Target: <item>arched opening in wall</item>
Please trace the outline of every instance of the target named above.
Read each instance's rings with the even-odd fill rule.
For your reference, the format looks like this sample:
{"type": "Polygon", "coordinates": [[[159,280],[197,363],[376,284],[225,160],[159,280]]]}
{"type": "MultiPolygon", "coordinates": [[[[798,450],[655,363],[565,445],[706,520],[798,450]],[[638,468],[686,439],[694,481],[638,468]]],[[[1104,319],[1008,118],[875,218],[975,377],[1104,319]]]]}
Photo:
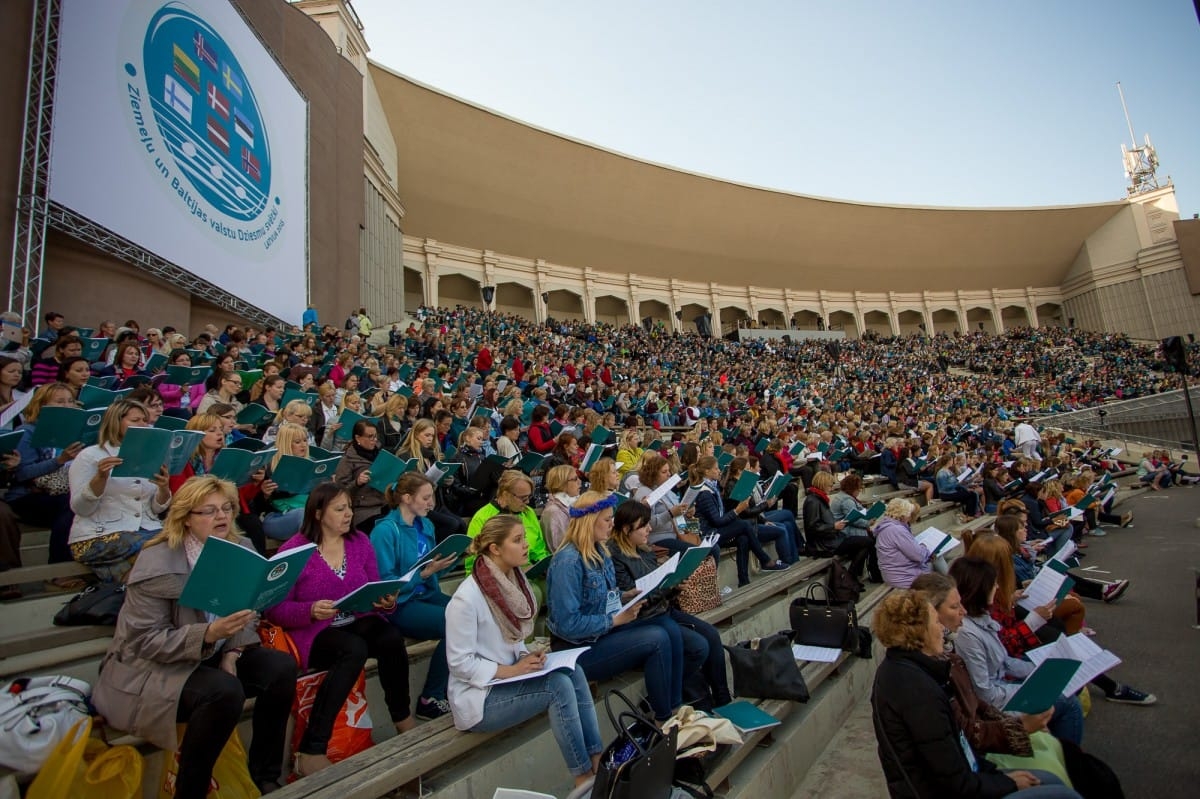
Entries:
{"type": "Polygon", "coordinates": [[[925,333],[921,329],[921,325],[924,324],[924,318],[922,314],[914,310],[905,310],[899,312],[897,316],[898,323],[901,335],[905,336],[925,333]]]}
{"type": "Polygon", "coordinates": [[[886,337],[892,335],[889,317],[886,312],[878,310],[873,310],[865,312],[863,316],[865,330],[873,333],[881,337],[886,337]]]}
{"type": "Polygon", "coordinates": [[[943,332],[951,334],[959,330],[959,321],[957,313],[953,309],[942,308],[933,311],[931,315],[934,329],[930,334],[943,332]]]}
{"type": "Polygon", "coordinates": [[[786,329],[787,326],[784,314],[781,310],[774,308],[759,309],[758,316],[758,327],[768,329],[786,329]]]}
{"type": "Polygon", "coordinates": [[[720,308],[720,312],[722,331],[713,330],[714,334],[723,336],[734,332],[740,327],[749,327],[749,323],[751,319],[750,314],[745,309],[734,306],[724,306],[720,308]]]}
{"type": "Polygon", "coordinates": [[[419,307],[424,304],[424,279],[420,271],[406,267],[403,270],[404,300],[404,310],[410,315],[414,314],[419,307]]]}
{"type": "Polygon", "coordinates": [[[620,327],[629,324],[628,304],[624,299],[610,295],[605,295],[595,298],[595,321],[620,327]]]}
{"type": "Polygon", "coordinates": [[[438,277],[438,303],[439,307],[453,308],[458,305],[470,308],[484,308],[480,292],[481,286],[479,281],[460,274],[447,274],[438,277]]]}
{"type": "Polygon", "coordinates": [[[857,338],[860,334],[853,314],[847,311],[835,311],[829,314],[829,326],[831,330],[840,330],[844,331],[847,338],[857,338]]]}
{"type": "Polygon", "coordinates": [[[559,320],[585,320],[582,295],[562,289],[548,291],[547,310],[548,318],[559,320]]]}
{"type": "Polygon", "coordinates": [[[534,306],[533,290],[522,284],[511,282],[497,283],[495,298],[495,309],[499,313],[516,315],[532,322],[536,316],[534,306]]]}
{"type": "Polygon", "coordinates": [[[818,312],[813,310],[800,310],[793,314],[792,320],[794,328],[800,330],[818,330],[820,326],[819,324],[820,316],[818,312]]]}
{"type": "Polygon", "coordinates": [[[973,333],[982,331],[994,334],[996,332],[995,327],[990,309],[977,307],[967,309],[967,327],[969,332],[973,333]]]}
{"type": "Polygon", "coordinates": [[[1036,310],[1038,318],[1038,322],[1039,326],[1048,327],[1061,327],[1066,326],[1067,321],[1064,317],[1062,306],[1056,303],[1046,303],[1037,306],[1036,310]]]}
{"type": "Polygon", "coordinates": [[[1001,316],[1004,329],[1008,331],[1018,328],[1026,327],[1030,327],[1030,321],[1026,309],[1022,306],[1011,305],[1001,308],[1001,316]]]}
{"type": "Polygon", "coordinates": [[[664,329],[668,331],[672,330],[669,306],[656,300],[644,300],[639,303],[638,315],[639,323],[646,318],[650,318],[652,327],[660,324],[664,329]]]}
{"type": "Polygon", "coordinates": [[[705,306],[695,303],[688,303],[681,306],[679,310],[681,330],[684,333],[696,333],[697,331],[693,321],[698,317],[710,313],[709,309],[705,306]]]}

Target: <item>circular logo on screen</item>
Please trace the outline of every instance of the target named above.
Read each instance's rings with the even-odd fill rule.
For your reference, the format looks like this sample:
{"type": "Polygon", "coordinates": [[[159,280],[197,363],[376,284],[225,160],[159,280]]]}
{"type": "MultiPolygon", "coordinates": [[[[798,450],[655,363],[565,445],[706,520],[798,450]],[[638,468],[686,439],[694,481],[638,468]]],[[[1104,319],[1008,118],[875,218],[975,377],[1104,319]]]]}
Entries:
{"type": "Polygon", "coordinates": [[[288,564],[283,562],[274,567],[268,574],[267,577],[268,581],[274,581],[284,576],[288,569],[288,564]]]}
{"type": "Polygon", "coordinates": [[[271,174],[270,150],[267,133],[249,76],[226,43],[207,22],[179,3],[169,3],[156,12],[147,27],[142,50],[142,70],[154,118],[181,180],[213,208],[238,221],[255,220],[268,205],[271,174]]]}

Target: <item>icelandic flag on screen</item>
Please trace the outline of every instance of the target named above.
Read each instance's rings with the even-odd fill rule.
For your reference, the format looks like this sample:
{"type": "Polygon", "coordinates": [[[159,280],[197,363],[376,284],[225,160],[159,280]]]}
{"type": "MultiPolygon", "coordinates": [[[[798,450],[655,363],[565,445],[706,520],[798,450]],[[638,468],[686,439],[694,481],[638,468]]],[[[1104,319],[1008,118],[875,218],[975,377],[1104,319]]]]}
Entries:
{"type": "Polygon", "coordinates": [[[202,32],[198,30],[193,34],[193,40],[197,57],[211,68],[214,72],[218,70],[217,58],[215,53],[205,40],[202,32]]]}
{"type": "Polygon", "coordinates": [[[190,126],[192,117],[192,95],[185,87],[170,74],[165,74],[164,79],[164,100],[169,107],[181,116],[190,126]]]}
{"type": "Polygon", "coordinates": [[[237,108],[233,108],[234,126],[236,133],[240,136],[252,147],[254,146],[254,126],[250,119],[242,113],[237,108]]]}
{"type": "Polygon", "coordinates": [[[242,151],[242,161],[241,165],[244,172],[252,178],[257,181],[261,179],[261,175],[260,164],[257,158],[247,149],[243,146],[242,151]]]}
{"type": "Polygon", "coordinates": [[[243,90],[240,76],[227,63],[223,63],[221,73],[226,91],[233,96],[235,100],[240,101],[243,97],[243,90]]]}
{"type": "Polygon", "coordinates": [[[220,123],[217,119],[210,114],[207,119],[207,136],[210,142],[226,156],[230,155],[230,137],[228,132],[220,123]]]}
{"type": "Polygon", "coordinates": [[[185,83],[197,93],[201,91],[199,66],[176,44],[173,48],[174,61],[173,59],[174,70],[185,83]]]}
{"type": "Polygon", "coordinates": [[[228,122],[230,118],[230,105],[229,98],[222,94],[214,83],[208,82],[207,99],[210,108],[218,114],[224,121],[228,122]]]}

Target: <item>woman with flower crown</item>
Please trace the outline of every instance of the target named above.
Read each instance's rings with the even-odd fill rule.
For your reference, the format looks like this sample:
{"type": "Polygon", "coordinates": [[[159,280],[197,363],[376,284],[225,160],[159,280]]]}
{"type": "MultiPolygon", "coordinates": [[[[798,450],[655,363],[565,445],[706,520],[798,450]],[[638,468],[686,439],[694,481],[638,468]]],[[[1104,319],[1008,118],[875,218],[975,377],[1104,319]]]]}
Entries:
{"type": "Polygon", "coordinates": [[[647,619],[638,619],[643,601],[622,610],[623,603],[632,597],[619,591],[614,565],[606,543],[613,529],[614,509],[621,497],[589,490],[578,499],[569,511],[570,519],[562,547],[555,553],[548,572],[549,630],[553,650],[588,646],[577,662],[591,680],[604,681],[627,671],[643,670],[650,705],[657,720],[665,720],[682,704],[683,662],[683,639],[678,625],[666,614],[647,619]]]}

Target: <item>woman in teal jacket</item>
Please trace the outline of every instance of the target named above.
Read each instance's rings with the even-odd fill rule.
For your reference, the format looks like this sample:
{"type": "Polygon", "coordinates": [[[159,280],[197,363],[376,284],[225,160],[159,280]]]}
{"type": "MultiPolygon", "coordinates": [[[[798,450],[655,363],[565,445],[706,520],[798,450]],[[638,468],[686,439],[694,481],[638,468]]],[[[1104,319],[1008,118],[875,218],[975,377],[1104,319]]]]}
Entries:
{"type": "MultiPolygon", "coordinates": [[[[420,640],[437,640],[438,644],[430,660],[424,688],[417,704],[416,715],[420,720],[431,720],[449,712],[446,694],[449,672],[446,658],[445,631],[445,608],[450,599],[440,589],[438,573],[452,565],[457,556],[429,561],[397,594],[397,610],[388,618],[405,636],[420,640]]],[[[433,524],[425,517],[435,507],[434,484],[418,472],[407,472],[385,493],[392,510],[375,524],[370,540],[375,552],[381,580],[398,579],[407,573],[436,546],[433,524]]]]}

